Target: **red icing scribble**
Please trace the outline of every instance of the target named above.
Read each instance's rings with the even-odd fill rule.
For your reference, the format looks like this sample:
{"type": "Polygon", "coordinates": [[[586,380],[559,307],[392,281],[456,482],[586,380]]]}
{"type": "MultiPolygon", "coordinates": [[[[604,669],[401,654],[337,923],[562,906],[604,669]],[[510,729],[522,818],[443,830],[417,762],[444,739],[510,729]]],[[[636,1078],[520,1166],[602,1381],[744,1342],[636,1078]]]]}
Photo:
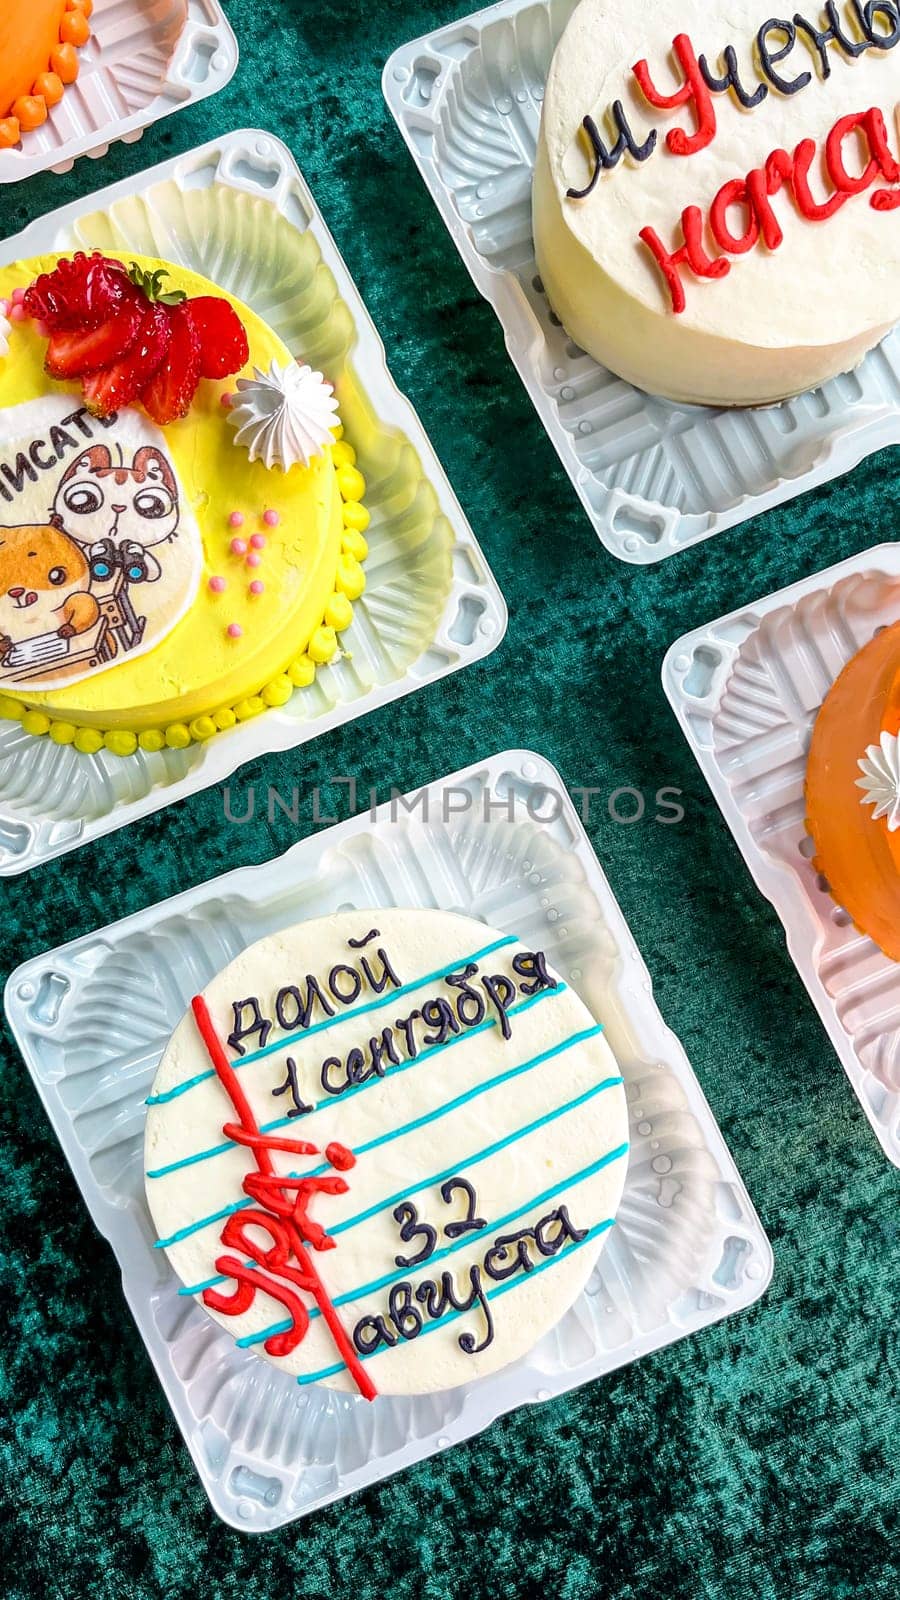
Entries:
{"type": "Polygon", "coordinates": [[[681,156],[691,155],[707,147],[715,137],[717,126],[715,110],[711,92],[702,74],[694,48],[688,34],[679,34],[673,42],[673,51],[684,73],[684,83],[673,95],[664,95],[657,90],[651,78],[648,63],[644,58],[634,65],[633,73],[643,94],[650,104],[658,109],[673,109],[693,103],[697,124],[697,130],[691,135],[681,128],[670,130],[665,140],[671,153],[681,156]]]}
{"type": "Polygon", "coordinates": [[[874,107],[863,113],[851,114],[840,119],[829,133],[826,144],[826,163],[832,180],[839,191],[852,195],[863,192],[882,174],[888,182],[900,182],[900,166],[888,147],[886,126],[881,109],[874,107]],[[870,151],[870,159],[862,174],[855,177],[847,172],[843,157],[844,140],[855,131],[864,135],[870,151]]]}
{"type": "MultiPolygon", "coordinates": [[[[258,1292],[264,1292],[283,1306],[291,1319],[291,1327],[266,1339],[264,1347],[274,1357],[289,1355],[306,1336],[310,1318],[299,1292],[311,1293],[327,1325],[339,1353],[361,1394],[371,1401],[377,1394],[318,1274],[311,1251],[335,1248],[335,1241],[309,1214],[309,1204],[317,1193],[339,1194],[348,1191],[346,1180],[333,1174],[298,1179],[277,1174],[271,1158],[274,1150],[300,1155],[319,1154],[318,1148],[308,1142],[262,1133],[234,1070],[215,1031],[205,1000],[199,995],[191,1003],[197,1026],[215,1071],[234,1108],[238,1121],[225,1123],[224,1136],[253,1151],[258,1171],[247,1174],[242,1187],[261,1209],[245,1209],[228,1217],[220,1237],[225,1248],[239,1250],[257,1265],[248,1266],[236,1255],[224,1254],[216,1260],[216,1271],[231,1278],[237,1287],[229,1294],[213,1288],[204,1289],[202,1299],[209,1308],[234,1317],[249,1310],[258,1292]],[[273,1243],[263,1247],[248,1233],[251,1228],[264,1230],[273,1243]]],[[[334,1141],[325,1149],[326,1160],[334,1167],[347,1171],[356,1163],[352,1152],[334,1141]]]]}
{"type": "Polygon", "coordinates": [[[760,234],[760,223],[753,206],[747,180],[737,179],[725,184],[714,199],[710,215],[710,227],[717,244],[723,249],[735,254],[745,254],[757,244],[760,234]],[[736,235],[731,230],[728,214],[730,207],[746,207],[747,217],[747,226],[742,234],[736,235]]]}
{"type": "MultiPolygon", "coordinates": [[[[783,244],[784,233],[770,201],[783,189],[789,189],[799,214],[807,221],[829,220],[852,198],[882,179],[889,185],[900,185],[900,163],[890,150],[884,116],[877,107],[840,118],[826,137],[824,151],[825,167],[834,189],[822,202],[814,199],[809,177],[819,151],[811,137],[800,141],[792,155],[782,148],[772,152],[762,168],[751,170],[745,179],[730,180],[720,189],[711,204],[708,219],[696,205],[686,207],[681,216],[682,244],[668,249],[652,226],[643,228],[638,236],[652,254],[669,290],[673,312],[679,316],[686,308],[685,288],[680,269],[686,266],[698,279],[722,279],[732,266],[725,256],[743,254],[763,242],[770,251],[783,244]],[[865,141],[870,157],[860,174],[849,173],[845,160],[845,144],[853,134],[865,141]],[[744,207],[746,225],[742,234],[733,234],[728,215],[730,207],[744,207]],[[717,246],[726,254],[711,258],[704,241],[706,223],[717,246]]],[[[884,213],[900,207],[900,190],[880,187],[870,198],[870,206],[884,213]]]]}
{"type": "Polygon", "coordinates": [[[676,314],[682,313],[686,306],[686,295],[678,269],[681,265],[688,265],[697,277],[720,279],[730,272],[732,266],[724,257],[710,258],[703,244],[703,218],[699,207],[692,206],[685,209],[682,218],[682,226],[685,242],[677,251],[668,251],[654,228],[648,226],[641,231],[640,238],[651,251],[665,278],[671,294],[673,310],[676,314]]]}

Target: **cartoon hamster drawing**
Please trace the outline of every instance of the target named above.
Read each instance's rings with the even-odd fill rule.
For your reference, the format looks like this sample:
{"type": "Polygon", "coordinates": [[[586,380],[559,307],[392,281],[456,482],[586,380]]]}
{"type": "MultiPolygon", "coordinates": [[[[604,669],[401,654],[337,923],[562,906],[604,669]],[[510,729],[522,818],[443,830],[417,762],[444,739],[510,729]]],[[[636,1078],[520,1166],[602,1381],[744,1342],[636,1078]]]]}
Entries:
{"type": "Polygon", "coordinates": [[[120,451],[120,465],[114,465],[109,447],[95,444],[72,464],[61,479],[53,503],[51,521],[87,550],[93,578],[101,582],[110,578],[118,566],[130,583],[155,582],[163,575],[160,564],[148,548],[175,539],[179,521],[178,486],[170,464],[161,451],[149,445],[137,450],[130,468],[126,467],[120,451]]]}
{"type": "Polygon", "coordinates": [[[25,525],[0,528],[0,663],[13,664],[7,660],[17,645],[26,645],[42,637],[53,636],[65,641],[90,629],[101,616],[96,599],[88,591],[90,575],[88,559],[78,544],[55,526],[25,525]]]}

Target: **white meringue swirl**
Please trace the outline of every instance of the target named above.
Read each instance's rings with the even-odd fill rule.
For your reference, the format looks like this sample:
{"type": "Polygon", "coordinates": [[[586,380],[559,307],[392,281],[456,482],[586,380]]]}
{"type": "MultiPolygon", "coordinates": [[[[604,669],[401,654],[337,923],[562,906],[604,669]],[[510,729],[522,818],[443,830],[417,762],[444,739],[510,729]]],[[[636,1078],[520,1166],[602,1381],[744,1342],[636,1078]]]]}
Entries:
{"type": "Polygon", "coordinates": [[[285,368],[273,360],[267,373],[255,367],[253,379],[239,379],[229,410],[229,422],[237,429],[235,442],[247,448],[251,462],[261,460],[268,469],[279,468],[285,472],[298,463],[306,466],[334,442],[333,431],[338,422],[338,405],[331,386],[319,372],[292,360],[285,368]]]}
{"type": "Polygon", "coordinates": [[[4,360],[9,352],[9,340],[12,330],[11,324],[4,314],[0,310],[0,361],[4,360]]]}
{"type": "Polygon", "coordinates": [[[900,740],[897,735],[881,732],[880,743],[870,745],[858,764],[863,776],[856,783],[864,792],[860,803],[864,805],[870,804],[874,806],[873,819],[887,817],[888,830],[892,832],[900,828],[900,740]]]}

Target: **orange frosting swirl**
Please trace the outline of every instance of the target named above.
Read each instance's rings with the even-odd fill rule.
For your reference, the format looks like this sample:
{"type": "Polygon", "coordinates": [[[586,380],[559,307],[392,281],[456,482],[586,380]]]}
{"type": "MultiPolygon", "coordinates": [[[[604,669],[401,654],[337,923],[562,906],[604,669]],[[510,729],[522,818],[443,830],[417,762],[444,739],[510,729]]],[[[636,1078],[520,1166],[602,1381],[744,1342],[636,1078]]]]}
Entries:
{"type": "Polygon", "coordinates": [[[46,121],[49,110],[60,99],[63,85],[73,82],[78,74],[77,50],[89,40],[92,0],[4,0],[0,13],[0,149],[9,148],[18,143],[22,135],[40,126],[46,121]]]}

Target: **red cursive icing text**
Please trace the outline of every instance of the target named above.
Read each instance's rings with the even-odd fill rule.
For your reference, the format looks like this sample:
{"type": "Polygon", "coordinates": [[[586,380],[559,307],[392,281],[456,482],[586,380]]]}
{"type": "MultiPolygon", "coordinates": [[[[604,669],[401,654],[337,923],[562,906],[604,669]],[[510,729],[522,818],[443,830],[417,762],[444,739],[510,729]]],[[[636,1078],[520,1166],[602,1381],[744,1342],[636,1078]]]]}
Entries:
{"type": "MultiPolygon", "coordinates": [[[[336,1241],[308,1213],[314,1195],[347,1193],[347,1180],[332,1173],[309,1177],[282,1176],[273,1168],[273,1150],[300,1156],[319,1154],[318,1148],[309,1142],[262,1133],[247,1098],[215,1032],[206,1002],[198,995],[191,1005],[197,1026],[216,1073],[233,1106],[238,1121],[224,1124],[225,1137],[251,1150],[258,1166],[243,1179],[244,1192],[259,1205],[230,1215],[220,1235],[223,1246],[250,1258],[250,1265],[236,1255],[224,1254],[216,1259],[216,1271],[234,1280],[235,1289],[227,1294],[211,1286],[202,1291],[205,1305],[225,1315],[238,1316],[250,1309],[259,1291],[283,1305],[291,1320],[291,1327],[265,1339],[264,1348],[274,1357],[289,1355],[305,1338],[311,1318],[301,1296],[304,1292],[314,1297],[340,1355],[361,1394],[371,1401],[377,1394],[319,1276],[311,1252],[333,1249],[336,1241]],[[264,1232],[272,1243],[262,1246],[251,1234],[252,1228],[264,1232]]],[[[334,1141],[325,1150],[326,1161],[334,1168],[346,1172],[356,1163],[352,1152],[334,1141]]]]}
{"type": "Polygon", "coordinates": [[[673,95],[664,95],[657,90],[651,79],[648,63],[644,58],[634,65],[633,72],[643,95],[655,109],[673,109],[683,106],[693,106],[697,129],[691,134],[680,128],[671,129],[666,136],[666,143],[671,153],[681,156],[694,154],[709,145],[715,137],[717,126],[715,109],[710,89],[703,75],[692,42],[687,34],[679,34],[673,42],[673,51],[684,73],[684,82],[673,95]]]}
{"type": "MultiPolygon", "coordinates": [[[[851,199],[880,182],[900,186],[900,164],[890,149],[884,116],[878,107],[842,117],[829,132],[824,147],[824,166],[834,190],[822,200],[815,200],[809,178],[819,150],[812,138],[800,141],[792,155],[781,148],[771,153],[763,166],[748,173],[746,178],[729,180],[716,194],[706,219],[698,206],[685,207],[681,219],[682,242],[669,250],[653,227],[642,228],[639,237],[652,255],[664,279],[676,316],[687,308],[683,268],[701,279],[721,279],[731,271],[729,256],[740,256],[762,243],[771,251],[783,244],[784,232],[772,204],[773,197],[787,187],[801,216],[812,223],[828,220],[851,199]],[[860,172],[848,171],[846,152],[851,138],[866,149],[868,158],[860,172]],[[711,255],[704,240],[706,227],[721,254],[711,255]],[[742,225],[734,224],[739,213],[742,225]]],[[[890,211],[900,206],[900,188],[879,188],[870,197],[870,204],[876,211],[890,211]]]]}

